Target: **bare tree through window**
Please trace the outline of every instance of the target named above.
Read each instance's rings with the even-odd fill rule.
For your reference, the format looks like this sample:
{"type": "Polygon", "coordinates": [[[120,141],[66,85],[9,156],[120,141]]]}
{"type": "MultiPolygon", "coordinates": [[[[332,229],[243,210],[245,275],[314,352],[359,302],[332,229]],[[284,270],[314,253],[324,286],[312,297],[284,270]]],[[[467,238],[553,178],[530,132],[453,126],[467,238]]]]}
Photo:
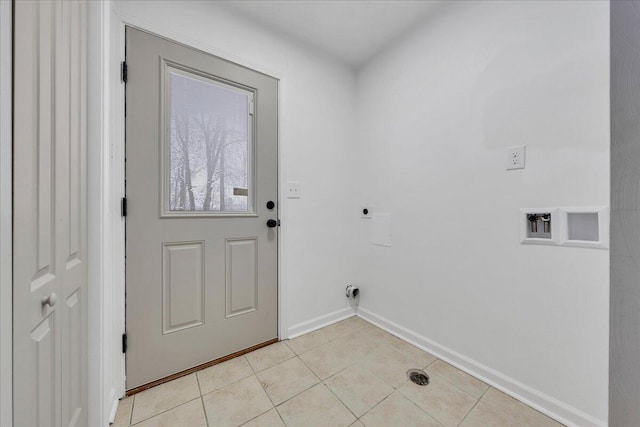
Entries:
{"type": "Polygon", "coordinates": [[[247,189],[249,184],[249,94],[241,90],[196,76],[190,76],[183,72],[170,71],[169,76],[170,107],[169,116],[170,129],[169,138],[169,211],[248,211],[248,196],[234,194],[234,188],[247,189]]]}

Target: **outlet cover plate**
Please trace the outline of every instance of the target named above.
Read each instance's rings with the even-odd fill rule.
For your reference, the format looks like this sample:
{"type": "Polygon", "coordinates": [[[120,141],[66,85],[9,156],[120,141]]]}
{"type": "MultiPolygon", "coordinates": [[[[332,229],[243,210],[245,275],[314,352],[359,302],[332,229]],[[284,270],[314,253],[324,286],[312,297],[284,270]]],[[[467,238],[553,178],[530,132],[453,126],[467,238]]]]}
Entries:
{"type": "Polygon", "coordinates": [[[299,182],[288,182],[287,193],[287,197],[290,198],[299,198],[301,197],[300,184],[299,182]]]}
{"type": "Polygon", "coordinates": [[[524,169],[525,167],[526,147],[524,145],[520,146],[506,147],[506,170],[524,169]]]}

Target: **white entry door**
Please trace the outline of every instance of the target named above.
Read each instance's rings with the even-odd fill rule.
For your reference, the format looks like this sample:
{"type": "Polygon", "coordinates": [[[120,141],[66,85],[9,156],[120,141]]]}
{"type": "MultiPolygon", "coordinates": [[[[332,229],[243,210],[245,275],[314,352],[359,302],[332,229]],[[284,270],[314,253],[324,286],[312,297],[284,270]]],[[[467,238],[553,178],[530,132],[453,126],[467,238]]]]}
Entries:
{"type": "Polygon", "coordinates": [[[126,28],[126,276],[127,388],[132,389],[248,348],[277,338],[277,79],[208,54],[136,29],[126,28]]]}
{"type": "Polygon", "coordinates": [[[15,21],[14,74],[14,223],[13,334],[14,426],[87,426],[87,303],[86,156],[86,1],[14,1],[15,21]]]}

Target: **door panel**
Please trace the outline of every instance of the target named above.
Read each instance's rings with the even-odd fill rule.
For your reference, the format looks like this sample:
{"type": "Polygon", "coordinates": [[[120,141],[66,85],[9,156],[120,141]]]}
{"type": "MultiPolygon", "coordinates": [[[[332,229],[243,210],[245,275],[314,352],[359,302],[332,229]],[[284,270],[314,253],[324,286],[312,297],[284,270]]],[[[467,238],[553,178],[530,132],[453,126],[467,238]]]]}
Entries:
{"type": "Polygon", "coordinates": [[[87,424],[87,342],[86,189],[86,3],[82,1],[58,1],[49,2],[23,1],[15,2],[14,95],[14,280],[13,284],[14,324],[14,423],[18,426],[70,426],[87,424]]]}
{"type": "Polygon", "coordinates": [[[204,324],[204,242],[189,242],[183,243],[163,244],[163,291],[163,322],[164,326],[163,333],[165,334],[204,324]]]}
{"type": "Polygon", "coordinates": [[[126,188],[128,211],[126,220],[127,352],[127,388],[133,388],[250,347],[277,337],[277,228],[266,227],[267,219],[277,219],[277,208],[266,209],[267,200],[277,200],[277,79],[136,29],[127,28],[126,139],[126,188]]]}
{"type": "MultiPolygon", "coordinates": [[[[37,406],[30,411],[32,416],[30,418],[35,423],[31,425],[46,426],[51,426],[58,425],[56,418],[56,398],[60,396],[56,391],[56,364],[55,343],[56,339],[55,330],[55,314],[51,312],[32,332],[30,336],[32,341],[31,350],[33,365],[29,367],[35,374],[33,377],[33,383],[29,385],[31,389],[29,394],[36,398],[37,406]]],[[[19,420],[26,418],[14,413],[14,417],[19,420]]],[[[14,422],[15,425],[22,425],[17,422],[14,422]]]]}
{"type": "Polygon", "coordinates": [[[258,281],[256,264],[258,243],[256,238],[238,239],[231,240],[227,239],[226,258],[226,317],[230,317],[235,316],[257,310],[258,281]]]}

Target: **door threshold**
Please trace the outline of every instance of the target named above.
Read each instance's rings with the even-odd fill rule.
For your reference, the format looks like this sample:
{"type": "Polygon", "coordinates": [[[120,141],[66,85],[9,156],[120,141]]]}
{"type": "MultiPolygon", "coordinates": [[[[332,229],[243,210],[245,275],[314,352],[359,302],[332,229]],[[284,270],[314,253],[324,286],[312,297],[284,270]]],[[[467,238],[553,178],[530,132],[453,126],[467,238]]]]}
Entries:
{"type": "Polygon", "coordinates": [[[245,349],[196,366],[185,370],[151,382],[131,389],[126,391],[125,396],[128,397],[156,386],[190,374],[207,368],[246,354],[261,348],[279,342],[278,337],[245,349]]]}

